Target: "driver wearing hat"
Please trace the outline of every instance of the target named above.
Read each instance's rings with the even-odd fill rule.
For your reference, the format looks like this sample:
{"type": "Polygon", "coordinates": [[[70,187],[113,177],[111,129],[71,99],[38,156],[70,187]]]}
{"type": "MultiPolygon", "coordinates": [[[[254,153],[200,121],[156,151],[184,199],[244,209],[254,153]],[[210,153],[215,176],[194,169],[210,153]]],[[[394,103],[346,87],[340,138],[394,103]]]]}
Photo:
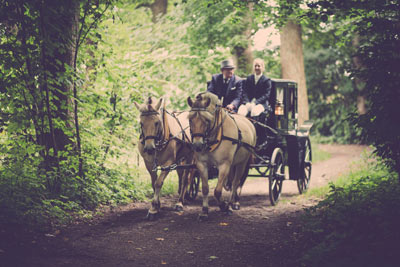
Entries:
{"type": "Polygon", "coordinates": [[[235,66],[231,60],[225,60],[221,62],[221,74],[216,74],[212,76],[212,79],[208,86],[207,91],[217,95],[220,100],[223,96],[223,101],[222,105],[228,109],[236,112],[240,103],[242,95],[242,80],[239,76],[235,76],[234,73],[235,66]]]}

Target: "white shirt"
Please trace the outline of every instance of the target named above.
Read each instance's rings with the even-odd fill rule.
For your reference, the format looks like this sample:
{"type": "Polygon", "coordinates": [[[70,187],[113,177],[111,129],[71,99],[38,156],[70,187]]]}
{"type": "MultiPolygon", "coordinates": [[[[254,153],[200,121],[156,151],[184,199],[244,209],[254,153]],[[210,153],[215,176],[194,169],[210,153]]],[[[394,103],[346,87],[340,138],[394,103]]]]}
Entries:
{"type": "Polygon", "coordinates": [[[255,84],[257,84],[259,80],[262,75],[262,72],[260,75],[256,75],[255,73],[255,84]]]}

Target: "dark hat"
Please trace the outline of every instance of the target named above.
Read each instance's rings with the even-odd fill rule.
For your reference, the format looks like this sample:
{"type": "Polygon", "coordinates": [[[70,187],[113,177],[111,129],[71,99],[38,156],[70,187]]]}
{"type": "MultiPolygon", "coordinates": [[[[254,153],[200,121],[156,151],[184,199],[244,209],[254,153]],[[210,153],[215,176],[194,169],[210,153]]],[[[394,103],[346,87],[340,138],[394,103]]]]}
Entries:
{"type": "Polygon", "coordinates": [[[221,63],[221,70],[224,69],[234,69],[235,67],[232,60],[228,59],[229,60],[223,60],[221,63]]]}

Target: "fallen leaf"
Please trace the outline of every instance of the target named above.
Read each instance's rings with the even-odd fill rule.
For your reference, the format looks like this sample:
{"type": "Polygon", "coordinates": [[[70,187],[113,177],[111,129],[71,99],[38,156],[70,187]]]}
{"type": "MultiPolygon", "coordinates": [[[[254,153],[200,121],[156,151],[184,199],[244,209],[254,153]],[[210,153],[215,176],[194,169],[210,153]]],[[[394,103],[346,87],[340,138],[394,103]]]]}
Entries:
{"type": "Polygon", "coordinates": [[[218,258],[217,256],[210,256],[209,258],[210,260],[214,260],[218,258]]]}
{"type": "Polygon", "coordinates": [[[56,230],[54,233],[54,235],[56,235],[60,234],[60,230],[56,230]]]}
{"type": "Polygon", "coordinates": [[[46,237],[55,237],[55,235],[51,234],[45,234],[46,237]]]}
{"type": "Polygon", "coordinates": [[[142,251],[142,248],[135,248],[138,250],[142,251]]]}
{"type": "Polygon", "coordinates": [[[221,226],[227,226],[228,224],[229,223],[222,222],[218,224],[221,226]]]}
{"type": "Polygon", "coordinates": [[[287,226],[293,225],[292,224],[292,222],[287,222],[287,226]]]}
{"type": "Polygon", "coordinates": [[[129,243],[133,243],[134,242],[130,240],[126,241],[129,243]]]}
{"type": "Polygon", "coordinates": [[[160,241],[164,241],[164,238],[156,238],[156,240],[160,241]]]}
{"type": "Polygon", "coordinates": [[[169,228],[165,228],[162,230],[166,231],[169,231],[169,228]]]}
{"type": "Polygon", "coordinates": [[[69,238],[65,237],[62,239],[65,241],[69,241],[69,238]]]}
{"type": "Polygon", "coordinates": [[[166,265],[168,263],[162,260],[161,263],[162,265],[166,265]]]}
{"type": "Polygon", "coordinates": [[[187,254],[194,254],[194,251],[187,251],[187,254]]]}

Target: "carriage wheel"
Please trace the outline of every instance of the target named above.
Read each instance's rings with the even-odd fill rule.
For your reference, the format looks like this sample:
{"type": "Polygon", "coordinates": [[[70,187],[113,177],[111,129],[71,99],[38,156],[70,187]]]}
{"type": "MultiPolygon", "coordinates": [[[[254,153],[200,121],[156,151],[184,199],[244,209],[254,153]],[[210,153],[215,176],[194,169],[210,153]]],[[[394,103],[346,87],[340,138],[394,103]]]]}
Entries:
{"type": "Polygon", "coordinates": [[[189,186],[188,190],[186,194],[185,199],[192,201],[196,199],[199,189],[200,179],[200,175],[198,171],[199,170],[194,170],[192,181],[189,186]]]}
{"type": "Polygon", "coordinates": [[[270,164],[269,183],[269,195],[270,201],[273,206],[276,205],[279,200],[280,195],[282,190],[282,186],[284,178],[285,165],[282,150],[279,148],[275,148],[272,155],[270,164]]]}
{"type": "Polygon", "coordinates": [[[302,176],[297,180],[297,184],[300,195],[301,194],[307,191],[309,184],[311,176],[312,164],[312,156],[311,143],[309,139],[310,138],[307,138],[305,146],[304,162],[302,163],[304,164],[302,176]]]}

